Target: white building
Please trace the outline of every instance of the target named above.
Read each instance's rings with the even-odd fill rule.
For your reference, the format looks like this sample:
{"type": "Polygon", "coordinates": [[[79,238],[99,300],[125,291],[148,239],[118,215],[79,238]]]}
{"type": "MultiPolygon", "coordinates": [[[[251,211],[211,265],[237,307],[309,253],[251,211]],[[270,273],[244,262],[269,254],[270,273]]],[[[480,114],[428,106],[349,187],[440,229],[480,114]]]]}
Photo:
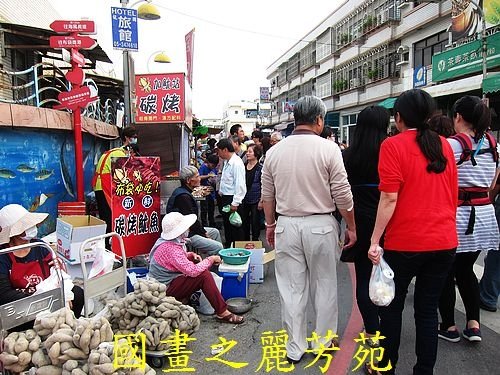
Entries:
{"type": "Polygon", "coordinates": [[[271,103],[267,102],[251,101],[240,100],[242,101],[234,101],[228,102],[224,108],[222,121],[226,134],[229,135],[229,131],[232,126],[236,124],[241,124],[246,136],[250,136],[253,131],[258,127],[270,123],[271,113],[271,103]]]}
{"type": "Polygon", "coordinates": [[[272,119],[273,125],[290,121],[290,109],[298,98],[305,95],[315,95],[323,99],[327,107],[326,124],[337,130],[340,139],[349,142],[359,112],[368,105],[380,104],[391,110],[395,99],[401,92],[416,87],[423,88],[436,98],[441,109],[449,109],[454,100],[465,92],[480,95],[481,74],[445,83],[437,83],[432,81],[432,56],[450,47],[448,30],[451,23],[451,1],[447,0],[440,3],[408,2],[401,0],[350,0],[344,2],[315,28],[269,66],[266,77],[270,80],[272,92],[271,98],[277,107],[272,119]]]}

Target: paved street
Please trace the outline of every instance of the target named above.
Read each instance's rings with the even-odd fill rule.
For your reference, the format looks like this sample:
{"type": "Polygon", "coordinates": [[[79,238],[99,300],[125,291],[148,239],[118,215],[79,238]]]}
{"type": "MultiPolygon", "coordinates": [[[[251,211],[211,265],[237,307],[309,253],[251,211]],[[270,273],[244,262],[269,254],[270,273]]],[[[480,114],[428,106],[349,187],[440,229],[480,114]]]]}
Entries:
{"type": "MultiPolygon", "coordinates": [[[[263,332],[280,330],[280,304],[274,274],[274,264],[266,265],[265,283],[261,284],[250,284],[250,296],[255,302],[253,309],[245,315],[247,322],[240,326],[218,323],[212,317],[202,316],[202,324],[200,330],[193,336],[197,339],[187,347],[194,352],[190,356],[189,365],[196,369],[196,373],[205,374],[215,373],[220,374],[236,374],[266,373],[266,365],[256,371],[261,364],[262,354],[261,336],[263,332]],[[248,362],[248,366],[238,369],[233,369],[220,362],[208,362],[204,359],[211,357],[210,346],[218,341],[218,337],[238,341],[227,355],[222,356],[225,360],[239,362],[248,362]]],[[[500,345],[500,312],[492,313],[481,311],[483,339],[481,344],[472,344],[462,339],[460,343],[439,342],[438,360],[435,369],[435,374],[471,374],[486,375],[498,373],[500,366],[500,358],[498,349],[500,345]]],[[[328,374],[340,375],[349,373],[362,374],[362,370],[351,372],[358,362],[352,359],[357,347],[354,342],[362,327],[358,309],[352,309],[352,285],[349,267],[343,263],[338,263],[339,279],[339,305],[340,313],[339,326],[341,341],[341,347],[330,367],[328,374]]],[[[411,374],[415,359],[414,350],[415,327],[414,327],[412,302],[413,292],[411,287],[404,314],[404,323],[397,374],[411,374]]],[[[292,373],[297,374],[322,374],[317,366],[323,366],[326,362],[323,358],[308,370],[303,368],[315,358],[308,353],[292,373]]],[[[459,304],[456,317],[458,326],[463,326],[465,319],[462,308],[459,304]]],[[[477,265],[476,273],[480,276],[482,272],[482,256],[477,265]]],[[[274,369],[267,373],[276,374],[281,372],[274,369]]],[[[158,374],[163,373],[159,369],[158,374]]]]}

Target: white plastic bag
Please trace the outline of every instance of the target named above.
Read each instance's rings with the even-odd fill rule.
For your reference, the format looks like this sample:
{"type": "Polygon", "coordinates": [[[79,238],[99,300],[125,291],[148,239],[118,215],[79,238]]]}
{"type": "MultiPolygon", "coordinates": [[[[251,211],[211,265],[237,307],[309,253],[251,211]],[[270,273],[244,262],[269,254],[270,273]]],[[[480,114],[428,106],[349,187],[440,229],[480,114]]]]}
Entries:
{"type": "MultiPolygon", "coordinates": [[[[206,315],[214,315],[215,311],[206,297],[203,292],[200,290],[191,295],[190,304],[195,310],[201,314],[206,315]]],[[[212,272],[211,273],[218,288],[221,292],[223,278],[212,272]]]]}
{"type": "MultiPolygon", "coordinates": [[[[34,295],[39,294],[51,290],[60,288],[60,280],[54,267],[50,268],[50,276],[46,279],[42,280],[39,284],[36,285],[36,290],[34,295]]],[[[65,302],[71,301],[75,298],[72,290],[74,286],[70,276],[65,272],[62,269],[61,272],[63,279],[65,302]]]]}
{"type": "Polygon", "coordinates": [[[373,265],[371,276],[369,283],[369,297],[374,304],[378,306],[388,306],[394,298],[395,294],[394,272],[381,255],[380,263],[377,265],[373,265]]]}
{"type": "Polygon", "coordinates": [[[106,248],[97,247],[95,250],[95,259],[92,264],[91,270],[90,270],[88,278],[90,279],[94,277],[103,275],[112,271],[115,260],[115,254],[105,249],[106,248]]]}

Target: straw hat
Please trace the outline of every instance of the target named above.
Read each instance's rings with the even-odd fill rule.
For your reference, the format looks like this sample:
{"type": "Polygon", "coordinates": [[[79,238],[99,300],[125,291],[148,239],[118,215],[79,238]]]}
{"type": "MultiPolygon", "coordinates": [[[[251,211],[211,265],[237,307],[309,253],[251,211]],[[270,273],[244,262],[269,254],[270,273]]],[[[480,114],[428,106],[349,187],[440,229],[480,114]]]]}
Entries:
{"type": "Polygon", "coordinates": [[[162,223],[162,230],[161,237],[166,240],[171,240],[176,238],[189,229],[194,223],[197,219],[197,216],[194,214],[183,215],[178,212],[170,212],[163,218],[162,223]]]}
{"type": "Polygon", "coordinates": [[[21,234],[28,229],[39,224],[47,218],[48,214],[46,213],[33,213],[28,211],[20,205],[16,204],[9,204],[0,209],[0,244],[4,244],[9,242],[10,238],[21,234]]]}

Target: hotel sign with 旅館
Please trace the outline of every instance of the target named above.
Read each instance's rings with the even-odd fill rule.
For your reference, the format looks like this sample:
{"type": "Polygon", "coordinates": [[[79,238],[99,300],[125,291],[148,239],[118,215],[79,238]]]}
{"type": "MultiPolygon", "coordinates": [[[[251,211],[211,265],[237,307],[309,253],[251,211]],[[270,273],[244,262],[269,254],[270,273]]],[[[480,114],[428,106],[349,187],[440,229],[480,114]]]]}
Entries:
{"type": "Polygon", "coordinates": [[[183,123],[187,121],[187,109],[190,103],[187,103],[186,86],[186,78],[184,73],[165,73],[163,74],[140,74],[135,76],[136,96],[136,113],[135,118],[137,123],[151,124],[156,123],[183,123]]]}
{"type": "MultiPolygon", "coordinates": [[[[482,71],[482,40],[476,40],[476,41],[459,46],[435,55],[432,58],[432,80],[435,82],[444,81],[455,78],[482,71]]],[[[487,37],[486,43],[487,49],[487,68],[489,69],[500,66],[500,33],[496,33],[487,37]]]]}

